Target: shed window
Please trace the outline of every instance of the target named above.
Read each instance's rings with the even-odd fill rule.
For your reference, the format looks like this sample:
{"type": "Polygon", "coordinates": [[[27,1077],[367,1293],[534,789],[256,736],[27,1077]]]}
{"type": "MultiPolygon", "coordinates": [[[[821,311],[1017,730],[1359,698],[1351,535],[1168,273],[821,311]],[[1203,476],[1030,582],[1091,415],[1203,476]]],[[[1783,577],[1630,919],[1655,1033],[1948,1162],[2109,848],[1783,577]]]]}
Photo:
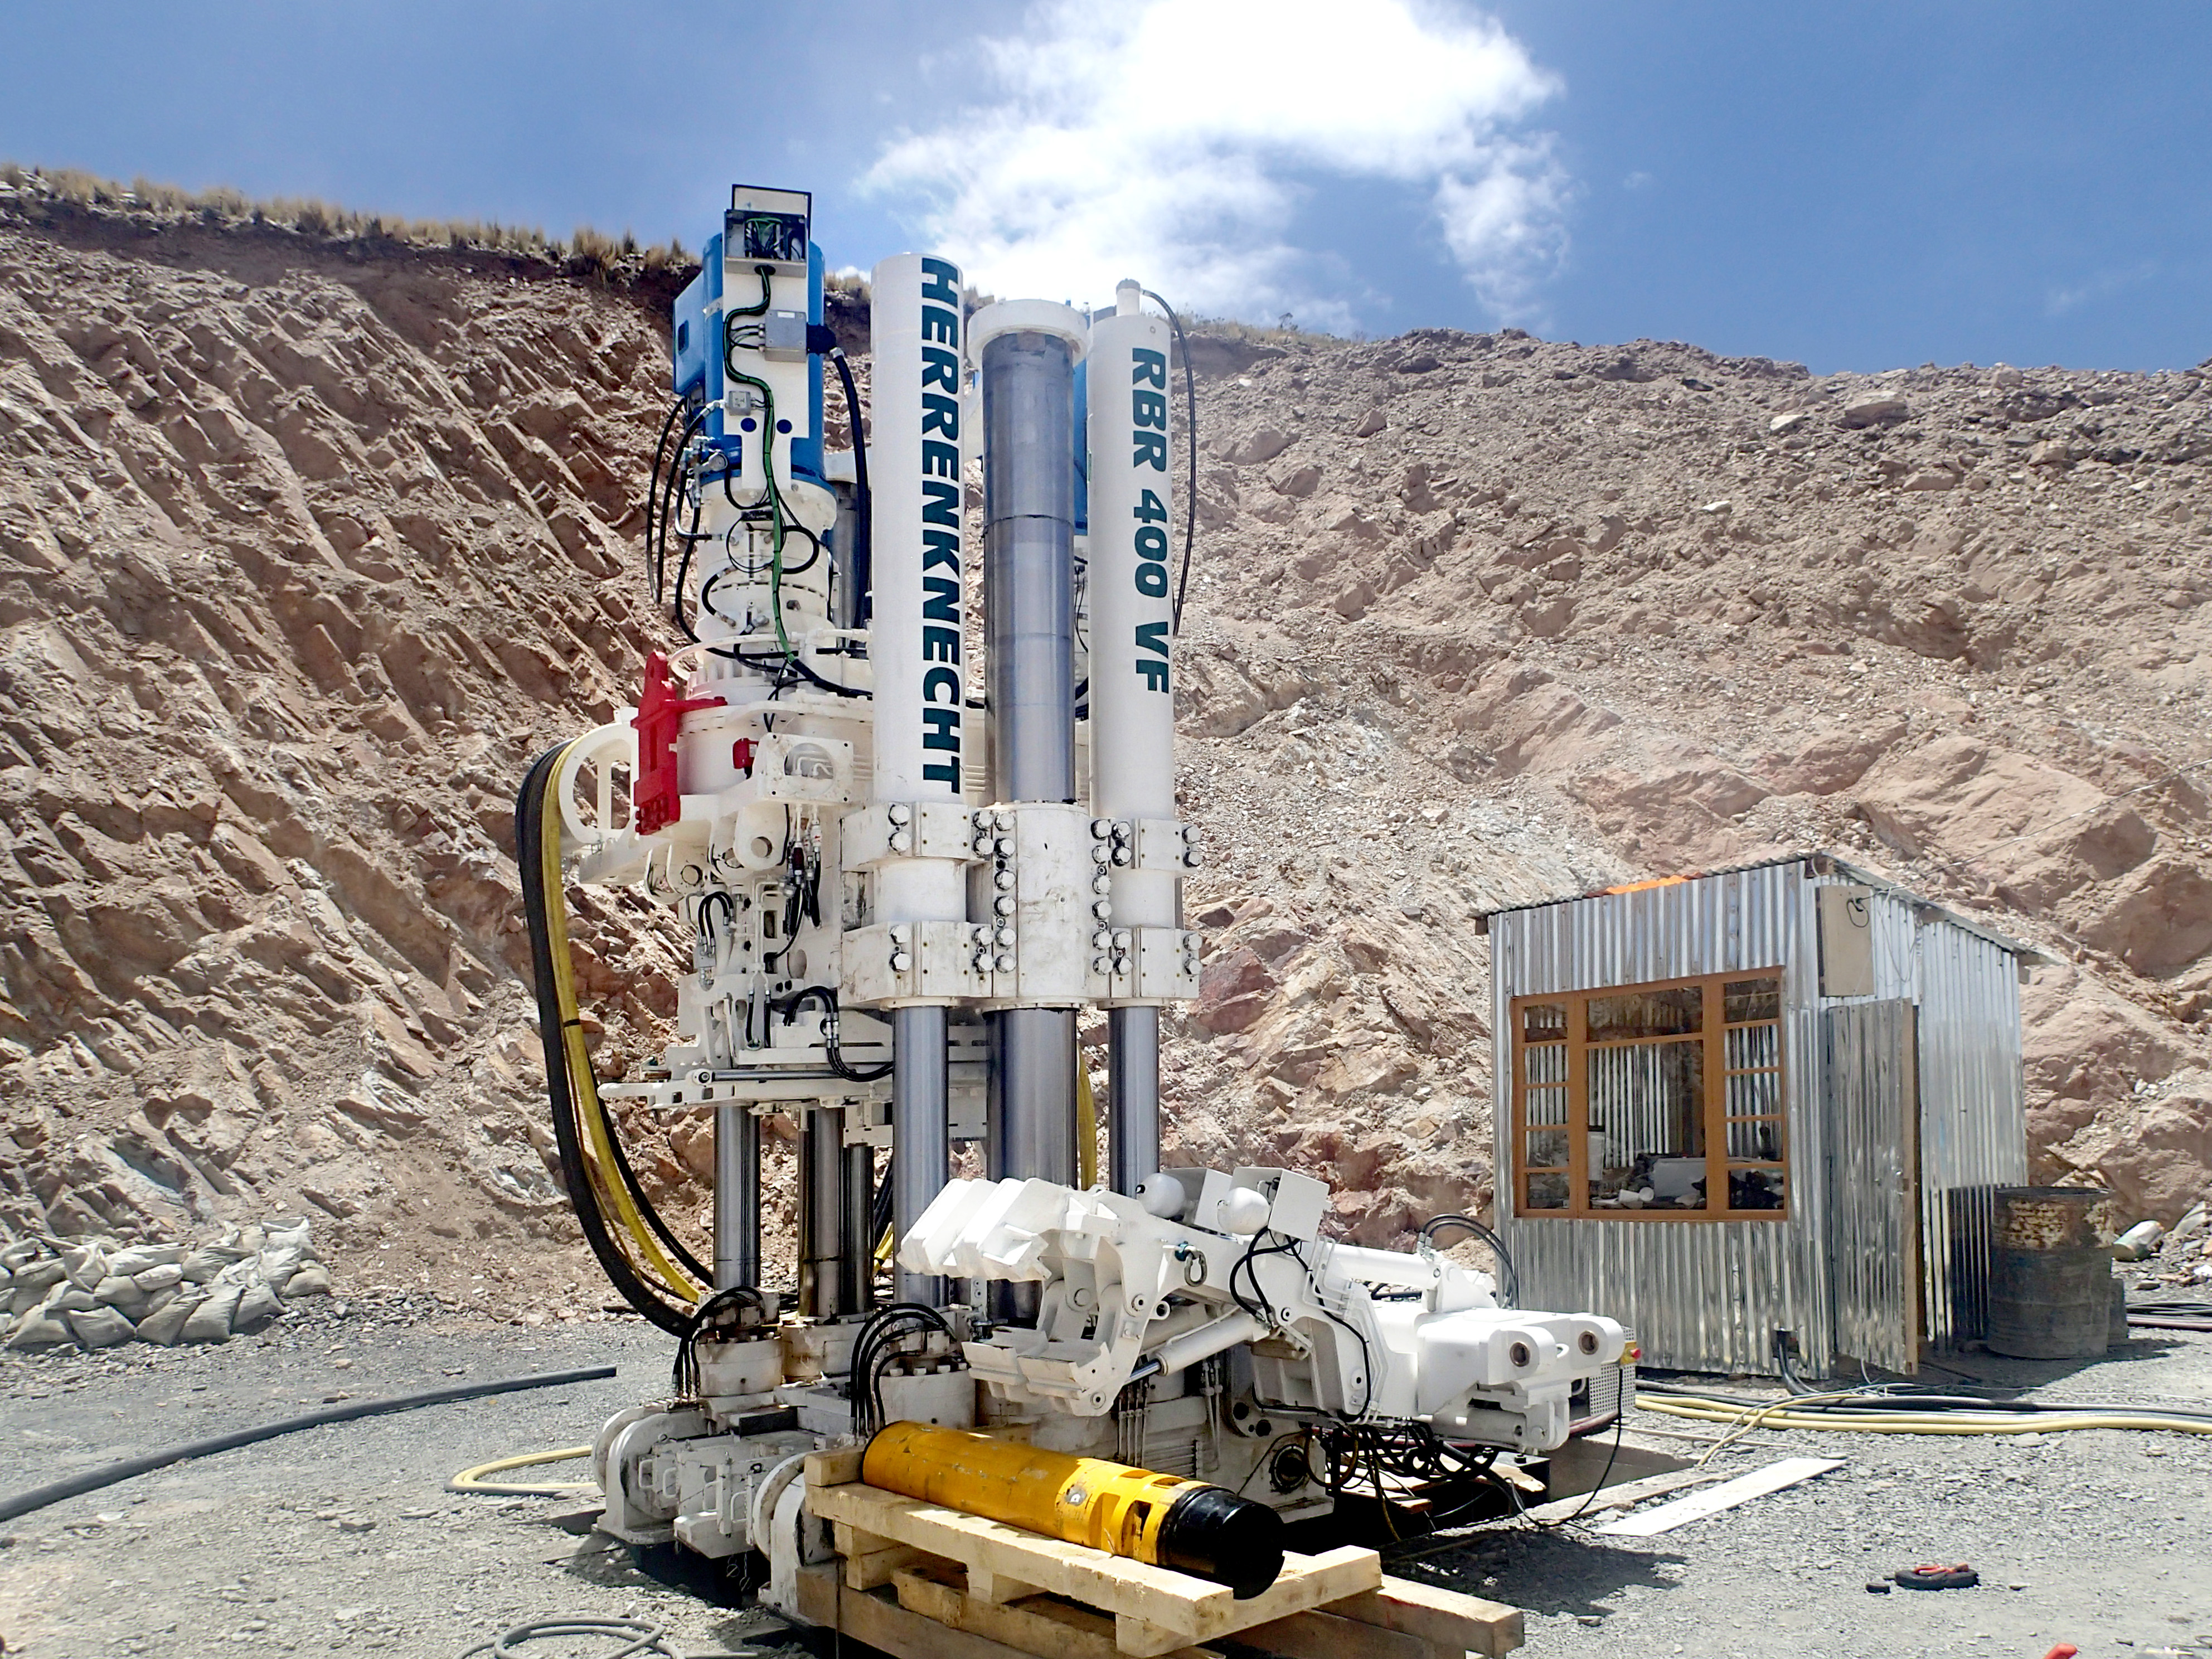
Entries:
{"type": "Polygon", "coordinates": [[[1781,975],[1775,970],[1515,1000],[1513,1126],[1515,1174],[1522,1214],[1589,1215],[1616,1219],[1778,1218],[1787,1214],[1788,1181],[1780,1041],[1781,975]]]}

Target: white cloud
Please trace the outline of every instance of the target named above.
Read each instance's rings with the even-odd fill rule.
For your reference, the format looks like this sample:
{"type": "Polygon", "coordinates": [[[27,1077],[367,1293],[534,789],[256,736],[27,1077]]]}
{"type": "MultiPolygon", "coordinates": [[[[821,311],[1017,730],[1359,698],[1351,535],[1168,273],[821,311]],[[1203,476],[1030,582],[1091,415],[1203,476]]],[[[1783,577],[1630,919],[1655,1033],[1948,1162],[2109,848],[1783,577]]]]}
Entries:
{"type": "Polygon", "coordinates": [[[1519,129],[1560,86],[1491,19],[1414,0],[1368,0],[1355,7],[1304,0],[1136,0],[1116,9],[1040,0],[1018,37],[984,41],[980,54],[993,100],[889,143],[866,178],[882,198],[913,204],[911,225],[990,292],[1103,301],[1118,278],[1133,274],[1196,312],[1269,319],[1286,310],[1322,326],[1347,326],[1354,312],[1346,291],[1374,285],[1363,248],[1297,243],[1299,208],[1315,192],[1377,181],[1426,191],[1441,237],[1481,301],[1502,320],[1531,320],[1541,283],[1564,258],[1570,182],[1546,135],[1519,129]]]}
{"type": "Polygon", "coordinates": [[[2055,318],[2090,303],[2107,299],[2127,289],[2151,280],[2158,275],[2160,268],[2155,262],[2145,262],[2131,267],[2099,272],[2079,284],[2053,287],[2047,292],[2045,310],[2045,317],[2055,318]]]}

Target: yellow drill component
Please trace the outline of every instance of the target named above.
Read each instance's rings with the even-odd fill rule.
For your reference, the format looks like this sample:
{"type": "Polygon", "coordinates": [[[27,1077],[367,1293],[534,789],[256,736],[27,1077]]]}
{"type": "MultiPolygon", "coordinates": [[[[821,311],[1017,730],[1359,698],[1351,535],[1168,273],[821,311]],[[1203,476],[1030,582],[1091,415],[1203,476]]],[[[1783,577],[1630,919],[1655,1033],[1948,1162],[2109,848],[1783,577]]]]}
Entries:
{"type": "Polygon", "coordinates": [[[1171,1568],[1228,1584],[1240,1600],[1258,1595],[1273,1583],[1282,1565],[1282,1522],[1273,1510],[1214,1485],[1137,1468],[1119,1462],[1050,1451],[980,1433],[901,1421],[886,1426],[871,1440],[863,1459],[862,1479],[872,1486],[1139,1561],[1171,1568]]]}

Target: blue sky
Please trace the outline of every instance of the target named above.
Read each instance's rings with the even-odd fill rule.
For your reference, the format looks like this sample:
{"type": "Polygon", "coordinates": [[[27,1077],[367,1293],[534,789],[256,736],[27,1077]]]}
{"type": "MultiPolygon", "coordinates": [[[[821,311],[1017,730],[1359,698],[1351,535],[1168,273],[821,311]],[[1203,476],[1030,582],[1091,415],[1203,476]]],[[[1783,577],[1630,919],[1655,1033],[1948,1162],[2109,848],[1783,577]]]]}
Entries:
{"type": "Polygon", "coordinates": [[[820,241],[840,265],[925,244],[953,251],[986,289],[1103,301],[1118,276],[1138,273],[1194,309],[1369,332],[1517,322],[1548,337],[1602,342],[1649,336],[1848,369],[1967,361],[2148,368],[2212,357],[2212,10],[2193,0],[2072,5],[1498,0],[1480,9],[1430,0],[1128,0],[1112,9],[1044,0],[720,7],[367,0],[350,7],[217,1],[118,10],[0,0],[0,157],[424,216],[471,216],[703,240],[732,179],[812,188],[820,241]]]}

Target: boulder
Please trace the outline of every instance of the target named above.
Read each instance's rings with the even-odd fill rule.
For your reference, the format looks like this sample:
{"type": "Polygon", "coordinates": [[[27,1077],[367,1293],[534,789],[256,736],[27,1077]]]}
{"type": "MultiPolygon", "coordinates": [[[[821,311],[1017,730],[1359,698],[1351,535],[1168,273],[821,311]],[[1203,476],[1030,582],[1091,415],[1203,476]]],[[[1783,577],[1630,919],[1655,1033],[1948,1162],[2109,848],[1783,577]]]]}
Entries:
{"type": "Polygon", "coordinates": [[[1246,1030],[1261,1017],[1275,981],[1266,963],[1249,948],[1241,947],[1207,963],[1201,973],[1200,996],[1190,1015],[1194,1022],[1208,1030],[1220,1035],[1246,1030]]]}
{"type": "Polygon", "coordinates": [[[1905,398],[1887,395],[1864,397],[1847,404],[1840,417],[1841,425],[1856,429],[1903,422],[1910,411],[1905,398]]]}
{"type": "Polygon", "coordinates": [[[1249,437],[1231,453],[1231,459],[1240,465],[1258,465],[1272,459],[1287,447],[1291,441],[1287,434],[1276,428],[1263,427],[1249,437]]]}

